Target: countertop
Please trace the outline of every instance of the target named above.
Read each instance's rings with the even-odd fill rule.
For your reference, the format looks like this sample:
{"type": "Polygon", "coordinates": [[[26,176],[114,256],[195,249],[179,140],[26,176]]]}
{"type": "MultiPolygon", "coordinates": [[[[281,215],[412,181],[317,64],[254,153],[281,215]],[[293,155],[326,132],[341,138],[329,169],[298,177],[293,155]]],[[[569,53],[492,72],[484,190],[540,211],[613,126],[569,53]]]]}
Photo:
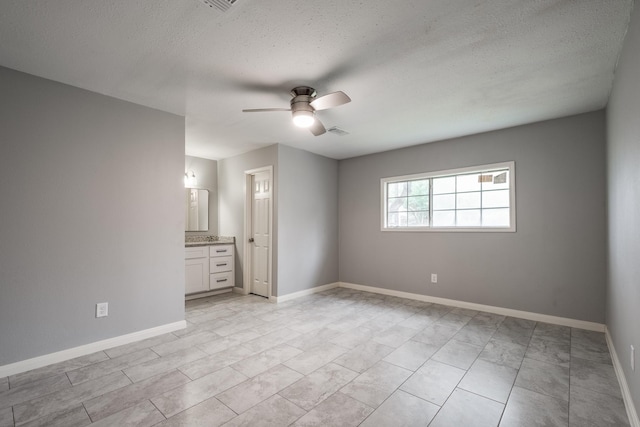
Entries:
{"type": "Polygon", "coordinates": [[[233,244],[235,243],[235,238],[226,236],[200,235],[192,235],[188,236],[185,236],[185,247],[210,246],[214,245],[233,244]]]}

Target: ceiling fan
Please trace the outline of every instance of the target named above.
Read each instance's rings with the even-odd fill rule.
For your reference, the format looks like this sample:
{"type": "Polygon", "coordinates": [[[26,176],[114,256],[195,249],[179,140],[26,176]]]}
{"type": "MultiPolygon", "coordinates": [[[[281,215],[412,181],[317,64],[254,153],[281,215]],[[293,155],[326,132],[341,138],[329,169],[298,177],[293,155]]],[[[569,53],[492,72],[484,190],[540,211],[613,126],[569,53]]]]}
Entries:
{"type": "Polygon", "coordinates": [[[332,108],[348,103],[352,100],[343,92],[339,91],[318,97],[315,89],[305,86],[299,86],[290,91],[292,98],[289,109],[280,108],[247,109],[241,110],[244,112],[260,112],[283,111],[291,111],[294,124],[299,127],[309,128],[313,135],[318,136],[323,134],[327,131],[324,126],[315,116],[316,111],[332,108]]]}

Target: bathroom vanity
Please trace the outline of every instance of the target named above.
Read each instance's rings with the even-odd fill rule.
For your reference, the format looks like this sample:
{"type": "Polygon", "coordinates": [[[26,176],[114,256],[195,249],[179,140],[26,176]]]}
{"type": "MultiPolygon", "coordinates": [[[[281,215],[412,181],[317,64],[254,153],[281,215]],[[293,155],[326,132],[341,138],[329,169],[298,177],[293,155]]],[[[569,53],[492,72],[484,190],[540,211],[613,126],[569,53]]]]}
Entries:
{"type": "Polygon", "coordinates": [[[231,237],[213,236],[187,236],[185,242],[185,293],[188,299],[210,295],[224,291],[231,291],[235,283],[234,258],[235,239],[231,237]]]}

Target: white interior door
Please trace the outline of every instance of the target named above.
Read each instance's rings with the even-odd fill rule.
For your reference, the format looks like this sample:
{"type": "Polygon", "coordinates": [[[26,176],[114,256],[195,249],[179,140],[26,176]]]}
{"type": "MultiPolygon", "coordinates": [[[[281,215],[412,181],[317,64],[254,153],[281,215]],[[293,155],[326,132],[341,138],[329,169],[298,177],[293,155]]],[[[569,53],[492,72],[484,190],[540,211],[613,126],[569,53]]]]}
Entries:
{"type": "Polygon", "coordinates": [[[253,194],[251,200],[251,230],[249,242],[251,254],[250,292],[268,298],[270,293],[271,245],[271,228],[272,196],[271,171],[265,171],[256,173],[251,175],[251,186],[253,194]]]}

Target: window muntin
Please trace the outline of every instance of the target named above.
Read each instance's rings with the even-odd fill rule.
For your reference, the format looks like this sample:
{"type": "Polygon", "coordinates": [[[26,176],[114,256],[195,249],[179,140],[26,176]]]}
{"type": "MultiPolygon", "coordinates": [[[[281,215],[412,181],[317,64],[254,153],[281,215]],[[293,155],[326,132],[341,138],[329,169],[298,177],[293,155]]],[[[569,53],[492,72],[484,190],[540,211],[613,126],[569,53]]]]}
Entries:
{"type": "Polygon", "coordinates": [[[381,180],[382,200],[382,229],[400,231],[515,231],[515,197],[514,162],[503,163],[460,169],[397,177],[385,178],[381,180]]]}

